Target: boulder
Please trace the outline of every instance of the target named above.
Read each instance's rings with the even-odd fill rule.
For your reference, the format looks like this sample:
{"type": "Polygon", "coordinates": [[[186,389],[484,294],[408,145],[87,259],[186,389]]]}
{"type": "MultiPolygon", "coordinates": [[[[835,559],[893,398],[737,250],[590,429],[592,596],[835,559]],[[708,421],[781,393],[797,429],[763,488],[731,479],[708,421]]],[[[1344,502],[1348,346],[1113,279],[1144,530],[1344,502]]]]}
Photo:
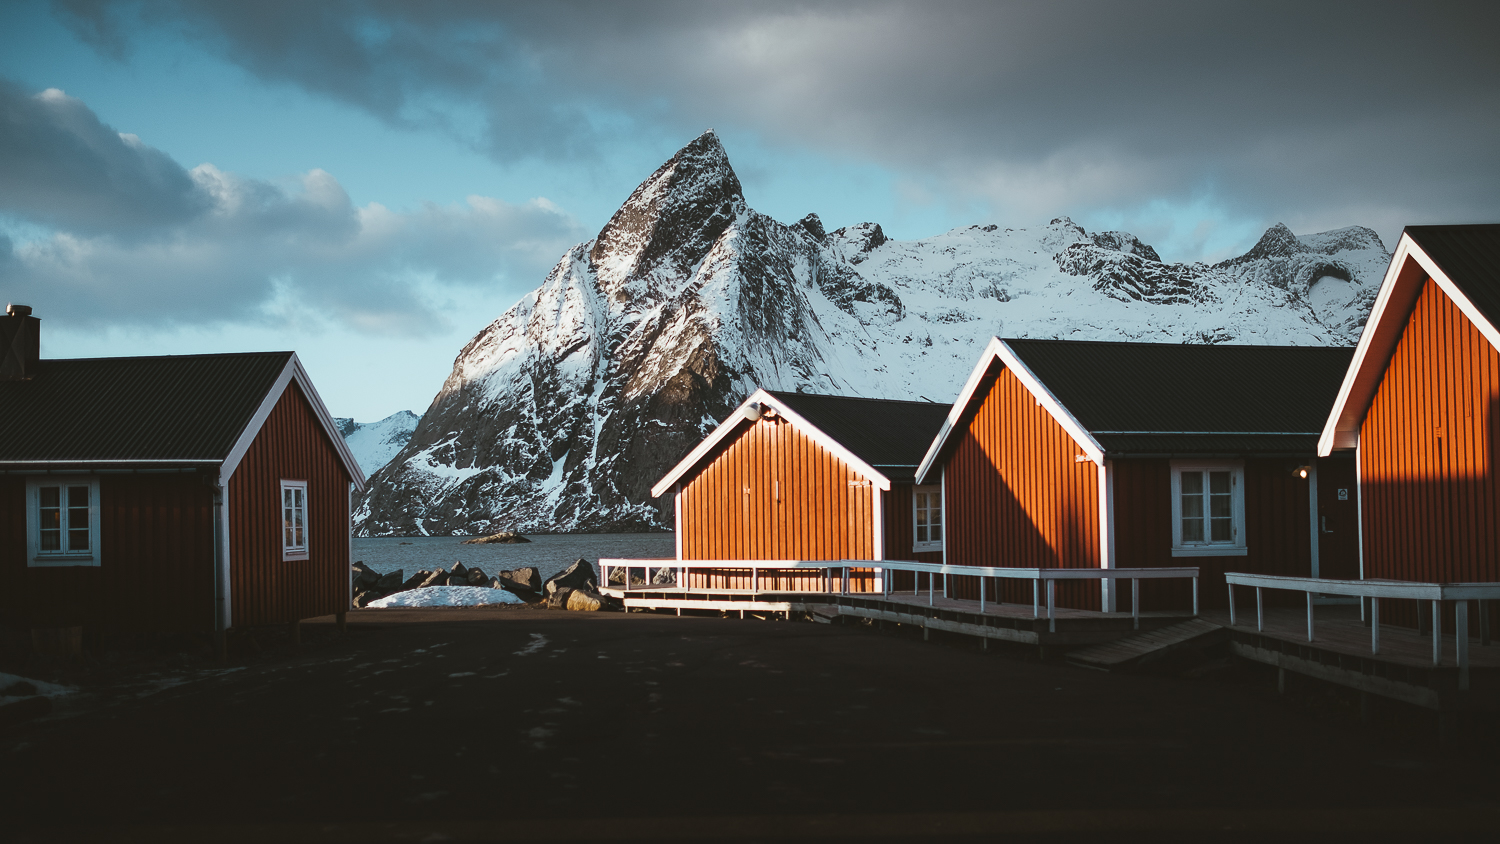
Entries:
{"type": "Polygon", "coordinates": [[[428,578],[434,573],[424,569],[417,572],[403,583],[398,591],[405,591],[420,588],[428,578]]]}
{"type": "Polygon", "coordinates": [[[500,587],[516,593],[538,593],[542,591],[542,582],[538,570],[533,567],[524,567],[513,570],[499,572],[495,578],[501,583],[500,587]]]}
{"type": "Polygon", "coordinates": [[[380,575],[371,569],[362,561],[357,561],[351,566],[352,572],[352,581],[357,586],[369,586],[373,585],[380,579],[380,575]]]}
{"type": "Polygon", "coordinates": [[[448,585],[449,579],[449,573],[443,570],[439,570],[431,573],[426,580],[421,583],[419,588],[424,588],[434,586],[443,586],[448,585]]]}
{"type": "Polygon", "coordinates": [[[554,589],[547,597],[546,602],[548,609],[567,609],[569,597],[574,590],[570,587],[562,586],[554,589]]]}
{"type": "Polygon", "coordinates": [[[532,541],[514,531],[502,531],[491,535],[464,540],[461,544],[491,544],[500,543],[504,544],[527,543],[532,541]]]}
{"type": "Polygon", "coordinates": [[[662,567],[657,570],[652,581],[654,585],[675,585],[677,580],[675,568],[667,567],[662,567]]]}
{"type": "Polygon", "coordinates": [[[370,603],[385,596],[379,590],[359,591],[354,598],[353,603],[356,608],[365,608],[370,603]]]}
{"type": "Polygon", "coordinates": [[[393,591],[399,588],[403,582],[403,570],[398,569],[379,577],[377,581],[374,585],[376,589],[387,591],[393,591]]]}
{"type": "Polygon", "coordinates": [[[449,570],[450,580],[456,579],[464,583],[467,583],[468,568],[462,565],[461,562],[456,561],[449,570]]]}
{"type": "Polygon", "coordinates": [[[610,585],[618,585],[622,586],[626,585],[627,567],[617,566],[610,569],[608,579],[610,585]]]}
{"type": "Polygon", "coordinates": [[[469,569],[466,580],[470,586],[488,586],[489,579],[482,569],[476,567],[469,569]]]}
{"type": "Polygon", "coordinates": [[[606,608],[605,598],[597,592],[589,589],[580,588],[568,590],[565,608],[571,611],[599,611],[606,608]]]}
{"type": "Polygon", "coordinates": [[[557,589],[564,587],[571,588],[584,588],[597,591],[598,585],[597,575],[591,563],[585,559],[581,558],[567,568],[547,579],[543,584],[542,591],[550,597],[557,589]]]}

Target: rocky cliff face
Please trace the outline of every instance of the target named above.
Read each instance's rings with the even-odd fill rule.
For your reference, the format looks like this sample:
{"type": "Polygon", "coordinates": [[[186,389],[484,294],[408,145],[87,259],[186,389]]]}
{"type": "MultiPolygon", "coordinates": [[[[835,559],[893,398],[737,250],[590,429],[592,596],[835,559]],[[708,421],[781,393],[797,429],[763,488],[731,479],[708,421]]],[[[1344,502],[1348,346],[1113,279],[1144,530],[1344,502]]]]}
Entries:
{"type": "Polygon", "coordinates": [[[719,140],[710,132],[690,143],[637,188],[594,240],[569,250],[542,284],[470,341],[404,449],[375,475],[355,517],[362,535],[484,533],[500,530],[615,531],[671,527],[670,503],[648,500],[649,487],[755,388],[951,401],[990,335],[1185,342],[1350,343],[1355,340],[1389,257],[1372,231],[1354,228],[1300,238],[1278,225],[1247,255],[1215,266],[1163,263],[1153,248],[1124,232],[1088,233],[1064,217],[1032,231],[973,226],[921,241],[890,241],[876,223],[827,232],[815,214],[788,226],[750,209],[719,140]]]}

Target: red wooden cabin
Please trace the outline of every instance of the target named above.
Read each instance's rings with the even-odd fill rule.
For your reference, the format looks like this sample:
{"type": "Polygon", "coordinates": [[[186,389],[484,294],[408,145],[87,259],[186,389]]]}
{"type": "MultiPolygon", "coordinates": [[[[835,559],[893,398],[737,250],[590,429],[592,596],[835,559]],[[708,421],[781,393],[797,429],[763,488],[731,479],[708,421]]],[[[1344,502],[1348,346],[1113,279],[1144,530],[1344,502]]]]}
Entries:
{"type": "MultiPolygon", "coordinates": [[[[1500,488],[1496,476],[1497,427],[1500,419],[1500,225],[1408,226],[1401,238],[1319,444],[1320,454],[1353,447],[1358,456],[1363,548],[1361,578],[1426,582],[1500,582],[1500,488]]],[[[1388,611],[1381,602],[1385,620],[1412,625],[1418,618],[1414,602],[1394,602],[1388,611]]]]}
{"type": "MultiPolygon", "coordinates": [[[[917,472],[920,482],[942,486],[947,564],[1028,567],[1150,567],[1198,565],[1204,606],[1227,602],[1222,576],[1225,570],[1342,578],[1358,570],[1353,459],[1339,454],[1316,459],[1318,433],[1351,357],[1351,349],[992,339],[917,472]]],[[[1141,583],[1143,607],[1180,608],[1192,604],[1187,586],[1170,581],[1141,583]]],[[[1082,609],[1101,608],[1100,586],[1081,582],[1059,585],[1059,604],[1082,609]]],[[[1029,585],[1011,580],[990,593],[1007,601],[1030,602],[1029,585]]],[[[977,599],[978,578],[953,577],[949,595],[977,599]]],[[[1104,586],[1103,607],[1112,611],[1116,599],[1104,586]]]]}
{"type": "MultiPolygon", "coordinates": [[[[674,495],[679,560],[913,560],[941,563],[942,530],[939,490],[914,484],[917,464],[949,412],[944,404],[777,392],[758,390],[652,488],[653,496],[674,495]]],[[[766,584],[765,588],[817,589],[818,575],[810,573],[766,584]]],[[[748,575],[743,585],[732,579],[716,585],[747,588],[748,575]]]]}
{"type": "Polygon", "coordinates": [[[293,352],[56,360],[39,360],[39,321],[15,306],[0,322],[4,356],[0,366],[0,623],[9,628],[80,627],[95,631],[222,632],[230,627],[287,622],[346,611],[350,600],[350,491],[365,480],[297,357],[293,352]]]}

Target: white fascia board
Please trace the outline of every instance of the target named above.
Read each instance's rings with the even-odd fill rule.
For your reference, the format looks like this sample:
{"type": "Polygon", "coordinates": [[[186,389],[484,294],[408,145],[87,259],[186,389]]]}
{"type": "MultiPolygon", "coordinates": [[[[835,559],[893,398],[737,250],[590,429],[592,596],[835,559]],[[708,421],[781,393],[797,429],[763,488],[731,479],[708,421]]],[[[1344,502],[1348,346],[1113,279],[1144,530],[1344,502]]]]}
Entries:
{"type": "Polygon", "coordinates": [[[1404,232],[1395,251],[1337,397],[1319,439],[1318,456],[1327,457],[1333,450],[1355,448],[1360,427],[1377,390],[1387,364],[1404,332],[1406,318],[1421,291],[1426,278],[1430,277],[1476,327],[1493,347],[1500,351],[1500,333],[1425,251],[1404,232]]]}
{"type": "Polygon", "coordinates": [[[332,419],[296,354],[292,353],[282,372],[265,396],[221,466],[219,483],[226,486],[272,411],[283,395],[288,384],[295,380],[312,408],[315,416],[330,439],[358,492],[362,492],[366,485],[366,478],[332,419]]]}
{"type": "Polygon", "coordinates": [[[666,475],[653,486],[651,492],[653,497],[659,497],[691,471],[721,442],[748,420],[746,410],[752,403],[774,408],[780,416],[796,426],[805,434],[872,481],[879,489],[888,490],[892,487],[889,478],[852,453],[848,449],[789,408],[764,389],[757,389],[742,404],[666,475]]]}
{"type": "Polygon", "coordinates": [[[1104,463],[1104,450],[1092,435],[1030,370],[1005,342],[993,336],[958,399],[954,404],[937,437],[929,449],[917,471],[917,483],[926,483],[937,457],[956,428],[959,420],[974,400],[983,398],[976,395],[978,387],[991,364],[997,359],[1014,374],[1021,383],[1096,465],[1102,470],[1104,463]]]}

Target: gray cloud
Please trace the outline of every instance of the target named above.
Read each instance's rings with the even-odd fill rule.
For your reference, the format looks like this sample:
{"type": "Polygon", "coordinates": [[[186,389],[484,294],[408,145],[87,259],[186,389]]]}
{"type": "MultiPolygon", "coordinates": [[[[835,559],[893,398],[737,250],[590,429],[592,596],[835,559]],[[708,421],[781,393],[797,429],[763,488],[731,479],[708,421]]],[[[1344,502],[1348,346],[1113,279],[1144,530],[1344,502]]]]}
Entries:
{"type": "Polygon", "coordinates": [[[208,202],[186,170],[165,154],[107,126],[80,101],[54,88],[32,95],[0,77],[0,210],[31,222],[59,226],[76,231],[128,233],[189,219],[205,211],[208,202]]]}
{"type": "MultiPolygon", "coordinates": [[[[155,25],[180,27],[251,71],[360,105],[394,123],[441,125],[498,158],[588,158],[609,141],[600,114],[681,140],[710,125],[753,132],[765,141],[881,163],[961,203],[978,197],[1003,214],[1039,216],[1092,207],[1126,207],[1211,189],[1238,212],[1314,227],[1375,222],[1388,236],[1400,222],[1490,219],[1500,214],[1500,53],[1492,45],[1500,8],[1490,3],[1067,2],[897,3],[432,3],[371,2],[223,4],[193,0],[147,0],[143,19],[155,25]],[[462,129],[476,113],[482,129],[462,129]]],[[[126,29],[120,8],[91,1],[71,15],[81,33],[110,50],[126,29]]]]}
{"type": "Polygon", "coordinates": [[[374,203],[356,207],[331,173],[313,169],[290,185],[242,177],[204,164],[187,171],[161,151],[107,129],[84,103],[51,91],[32,97],[5,89],[8,119],[0,130],[0,193],[13,216],[42,225],[0,233],[0,294],[71,325],[152,325],[282,321],[308,311],[370,333],[419,334],[443,330],[450,300],[480,286],[523,294],[570,246],[587,237],[575,220],[543,199],[516,204],[477,195],[454,207],[430,204],[402,213],[374,203]]]}

